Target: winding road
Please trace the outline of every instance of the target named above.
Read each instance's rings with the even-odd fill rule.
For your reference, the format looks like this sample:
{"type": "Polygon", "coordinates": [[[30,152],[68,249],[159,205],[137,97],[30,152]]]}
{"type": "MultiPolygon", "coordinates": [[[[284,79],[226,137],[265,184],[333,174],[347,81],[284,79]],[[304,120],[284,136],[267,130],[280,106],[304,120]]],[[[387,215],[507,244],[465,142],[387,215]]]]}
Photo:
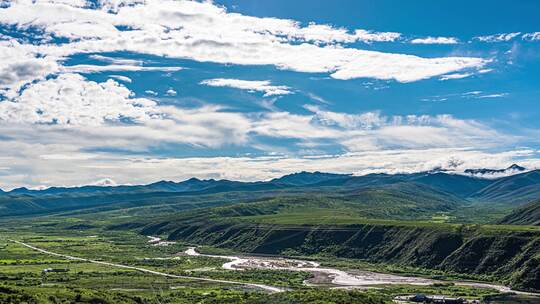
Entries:
{"type": "Polygon", "coordinates": [[[131,266],[108,262],[100,261],[63,254],[58,253],[39,248],[20,241],[9,239],[9,241],[13,242],[44,254],[50,255],[66,259],[79,261],[97,264],[115,267],[133,270],[145,273],[167,277],[174,278],[194,280],[211,282],[229,284],[239,285],[250,288],[261,289],[272,293],[285,291],[286,289],[278,287],[261,284],[249,283],[235,281],[214,279],[197,277],[175,275],[161,272],[139,267],[131,266]]]}
{"type": "MultiPolygon", "coordinates": [[[[248,268],[255,268],[275,270],[283,270],[312,272],[316,277],[322,274],[327,280],[338,288],[349,288],[368,287],[374,285],[397,284],[420,285],[430,285],[436,283],[449,282],[461,286],[467,286],[479,288],[491,288],[506,293],[511,292],[516,294],[538,296],[538,293],[523,292],[514,290],[506,286],[496,284],[462,281],[442,281],[418,277],[411,277],[365,271],[347,271],[331,268],[322,268],[317,262],[290,259],[242,256],[244,257],[232,256],[210,255],[202,254],[196,251],[195,247],[190,247],[183,253],[189,256],[202,256],[226,259],[230,261],[223,264],[221,268],[232,270],[240,270],[248,268]]],[[[240,285],[245,287],[264,290],[271,293],[282,292],[288,290],[284,288],[262,284],[248,283],[236,281],[214,279],[170,274],[144,268],[88,259],[49,251],[20,241],[9,239],[9,241],[13,242],[44,254],[55,256],[66,259],[79,261],[133,270],[150,274],[173,278],[203,281],[236,285],[240,285]]],[[[308,280],[304,284],[312,286],[317,286],[308,280]]]]}

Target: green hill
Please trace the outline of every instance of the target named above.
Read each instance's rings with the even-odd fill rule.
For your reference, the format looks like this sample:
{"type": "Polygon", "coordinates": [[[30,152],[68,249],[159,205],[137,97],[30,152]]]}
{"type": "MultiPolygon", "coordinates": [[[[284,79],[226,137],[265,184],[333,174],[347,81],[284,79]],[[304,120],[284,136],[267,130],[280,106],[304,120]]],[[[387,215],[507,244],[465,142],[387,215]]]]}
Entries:
{"type": "Polygon", "coordinates": [[[487,186],[471,195],[471,198],[482,201],[489,202],[495,202],[516,205],[524,204],[533,200],[540,199],[540,171],[538,170],[528,172],[497,179],[487,186]]]}
{"type": "Polygon", "coordinates": [[[168,235],[169,240],[180,240],[194,244],[214,246],[244,252],[261,254],[315,256],[320,255],[354,259],[441,271],[448,273],[470,275],[480,279],[502,281],[516,288],[540,291],[540,229],[524,226],[487,226],[444,224],[364,218],[361,204],[341,199],[320,199],[315,197],[308,200],[304,198],[276,199],[247,204],[238,204],[225,207],[208,208],[148,221],[144,224],[138,223],[139,232],[146,235],[168,235]]]}
{"type": "Polygon", "coordinates": [[[519,208],[509,215],[503,218],[500,222],[501,224],[522,225],[533,225],[540,226],[540,201],[536,201],[519,208]]]}
{"type": "MultiPolygon", "coordinates": [[[[262,216],[267,219],[286,219],[292,216],[301,216],[306,223],[313,221],[321,221],[325,218],[336,220],[340,218],[366,220],[364,219],[405,220],[431,220],[434,215],[455,210],[467,203],[462,200],[451,195],[421,184],[403,183],[381,187],[371,187],[348,191],[334,192],[319,192],[311,193],[303,192],[292,195],[281,196],[259,200],[254,200],[220,207],[199,209],[172,216],[173,218],[180,217],[184,221],[190,219],[197,221],[217,218],[248,217],[262,216]]],[[[162,218],[161,214],[158,218],[162,218]]]]}

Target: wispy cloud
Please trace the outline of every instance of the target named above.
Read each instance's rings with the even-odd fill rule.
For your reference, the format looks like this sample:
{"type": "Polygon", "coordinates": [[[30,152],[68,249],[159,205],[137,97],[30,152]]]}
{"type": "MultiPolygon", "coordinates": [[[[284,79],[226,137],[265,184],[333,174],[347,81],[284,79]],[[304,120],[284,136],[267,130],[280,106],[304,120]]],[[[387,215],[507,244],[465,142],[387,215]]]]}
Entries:
{"type": "Polygon", "coordinates": [[[132,79],[126,76],[118,75],[109,75],[109,77],[114,79],[128,83],[131,83],[132,81],[132,79]]]}
{"type": "Polygon", "coordinates": [[[440,80],[445,81],[445,80],[458,79],[466,78],[471,76],[474,74],[468,73],[456,73],[452,74],[442,75],[440,78],[440,80]]]}
{"type": "Polygon", "coordinates": [[[252,92],[256,91],[263,92],[265,97],[271,96],[292,94],[293,92],[289,87],[281,85],[276,86],[271,84],[271,81],[267,80],[257,81],[251,80],[229,79],[219,78],[213,79],[204,80],[199,84],[216,87],[226,87],[235,88],[243,90],[247,90],[252,92]]]}
{"type": "Polygon", "coordinates": [[[89,58],[100,61],[110,63],[116,65],[121,65],[138,66],[142,66],[144,62],[142,60],[132,59],[119,58],[113,57],[94,54],[95,55],[90,55],[89,58]]]}
{"type": "Polygon", "coordinates": [[[313,100],[322,104],[326,104],[327,105],[331,104],[331,102],[320,96],[310,92],[306,92],[308,93],[305,93],[309,98],[313,100]]]}
{"type": "Polygon", "coordinates": [[[415,44],[455,44],[459,43],[459,39],[452,37],[427,37],[425,38],[417,38],[410,41],[410,43],[415,44]]]}
{"type": "Polygon", "coordinates": [[[153,67],[133,65],[119,65],[115,64],[107,65],[92,65],[82,64],[80,65],[64,66],[59,70],[66,73],[96,73],[108,71],[157,71],[172,72],[179,71],[183,69],[182,67],[171,67],[159,66],[153,67]]]}
{"type": "Polygon", "coordinates": [[[513,39],[521,34],[521,32],[514,32],[510,33],[503,33],[490,35],[480,36],[474,37],[473,39],[478,41],[491,43],[494,42],[504,42],[509,41],[513,39]]]}
{"type": "Polygon", "coordinates": [[[482,99],[485,98],[499,98],[508,96],[508,93],[495,93],[497,94],[493,94],[481,95],[476,98],[482,99]]]}
{"type": "Polygon", "coordinates": [[[529,33],[523,34],[522,39],[528,41],[539,41],[540,39],[540,32],[531,32],[533,33],[529,33]]]}
{"type": "Polygon", "coordinates": [[[508,96],[510,94],[505,92],[501,93],[488,93],[481,91],[468,91],[468,92],[448,94],[431,96],[428,98],[421,99],[424,101],[436,101],[440,102],[443,101],[447,101],[452,98],[471,99],[475,99],[496,98],[500,98],[508,96]]]}
{"type": "Polygon", "coordinates": [[[339,145],[350,151],[396,147],[417,148],[440,147],[488,146],[499,143],[495,139],[503,138],[496,131],[473,120],[461,120],[448,115],[427,115],[385,116],[375,112],[352,114],[330,111],[311,105],[304,106],[311,114],[295,114],[283,111],[248,113],[225,111],[222,107],[209,105],[188,109],[163,105],[146,98],[135,98],[130,90],[111,79],[101,83],[90,81],[77,74],[64,74],[59,77],[31,85],[15,100],[0,103],[0,122],[31,127],[39,126],[42,130],[37,133],[52,132],[52,140],[61,134],[69,138],[73,136],[72,132],[78,132],[74,146],[83,144],[79,141],[85,137],[95,139],[85,143],[84,148],[91,142],[102,147],[118,147],[144,149],[157,143],[182,143],[213,148],[228,144],[246,145],[260,137],[293,139],[301,143],[306,143],[320,139],[339,145]]]}

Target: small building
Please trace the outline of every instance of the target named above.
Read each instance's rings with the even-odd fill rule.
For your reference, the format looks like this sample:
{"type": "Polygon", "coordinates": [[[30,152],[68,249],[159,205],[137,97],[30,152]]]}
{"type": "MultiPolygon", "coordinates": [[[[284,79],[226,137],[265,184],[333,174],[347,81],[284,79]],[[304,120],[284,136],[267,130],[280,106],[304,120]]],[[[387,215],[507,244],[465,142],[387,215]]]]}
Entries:
{"type": "Polygon", "coordinates": [[[431,301],[430,303],[439,304],[462,304],[466,303],[466,300],[462,298],[455,298],[444,296],[437,295],[429,297],[431,301]]]}
{"type": "Polygon", "coordinates": [[[422,294],[418,294],[414,295],[404,296],[399,296],[394,299],[398,302],[404,301],[418,303],[441,304],[464,304],[469,302],[462,298],[454,298],[442,295],[429,295],[429,296],[422,294]]]}
{"type": "Polygon", "coordinates": [[[42,270],[43,273],[60,273],[69,272],[69,269],[65,268],[47,268],[42,270]]]}

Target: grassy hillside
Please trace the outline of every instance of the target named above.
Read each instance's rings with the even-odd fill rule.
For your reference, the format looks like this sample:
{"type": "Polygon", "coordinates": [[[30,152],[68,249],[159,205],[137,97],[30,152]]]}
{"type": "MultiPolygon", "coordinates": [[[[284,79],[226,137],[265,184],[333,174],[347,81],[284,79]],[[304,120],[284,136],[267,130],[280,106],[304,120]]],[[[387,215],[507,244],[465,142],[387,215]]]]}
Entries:
{"type": "Polygon", "coordinates": [[[493,233],[483,230],[469,230],[451,229],[447,227],[401,226],[370,224],[327,226],[303,225],[271,225],[221,221],[190,224],[165,222],[151,224],[141,229],[144,234],[168,234],[170,239],[233,249],[237,251],[265,254],[308,255],[323,255],[411,266],[444,271],[450,273],[475,275],[479,279],[504,281],[516,288],[540,291],[540,232],[522,232],[508,231],[493,233]]]}
{"type": "MultiPolygon", "coordinates": [[[[283,195],[277,192],[267,191],[262,192],[254,191],[252,192],[228,192],[213,194],[202,194],[167,192],[134,193],[112,194],[61,195],[46,195],[42,196],[22,195],[0,197],[0,217],[13,216],[21,216],[26,217],[56,214],[65,214],[69,215],[131,209],[143,209],[146,213],[154,211],[158,213],[168,213],[175,211],[211,206],[223,205],[231,202],[283,195]]],[[[287,195],[296,195],[292,192],[287,195]]]]}
{"type": "Polygon", "coordinates": [[[484,188],[471,195],[471,198],[486,202],[495,202],[516,205],[524,204],[537,199],[540,199],[540,171],[537,170],[506,177],[495,180],[490,184],[484,188]]]}
{"type": "MultiPolygon", "coordinates": [[[[197,222],[211,219],[230,218],[249,216],[251,221],[260,216],[283,218],[303,213],[305,220],[313,219],[319,222],[328,217],[336,218],[338,216],[345,218],[354,218],[362,220],[372,219],[399,220],[417,220],[421,219],[429,221],[441,213],[454,210],[466,203],[462,200],[423,185],[409,184],[400,184],[377,188],[366,188],[358,190],[332,193],[324,192],[308,194],[304,192],[291,196],[281,196],[260,200],[255,200],[214,208],[204,208],[186,212],[181,215],[184,220],[192,219],[197,222]]],[[[164,219],[160,213],[157,218],[164,219]]]]}
{"type": "Polygon", "coordinates": [[[6,196],[0,197],[0,216],[30,216],[54,214],[72,214],[91,213],[120,210],[125,213],[129,210],[139,209],[138,213],[154,214],[158,215],[172,212],[211,206],[217,206],[240,202],[249,202],[264,198],[299,198],[292,201],[289,207],[293,208],[305,201],[317,200],[319,204],[327,204],[335,200],[340,202],[340,206],[364,217],[407,219],[428,218],[435,213],[454,210],[465,203],[463,199],[437,189],[422,184],[402,182],[388,185],[356,188],[330,187],[325,187],[309,189],[301,187],[269,191],[227,191],[220,193],[210,194],[187,192],[183,193],[165,192],[107,194],[63,195],[46,195],[38,196],[28,195],[6,196]]]}
{"type": "Polygon", "coordinates": [[[531,203],[516,210],[509,215],[503,218],[500,222],[501,224],[522,225],[533,225],[540,226],[540,201],[536,201],[531,203]]]}
{"type": "Polygon", "coordinates": [[[171,239],[232,249],[237,251],[267,254],[306,255],[311,256],[323,255],[403,265],[458,274],[468,274],[480,279],[504,281],[517,288],[540,291],[540,228],[525,226],[486,226],[451,224],[441,224],[434,221],[399,221],[398,218],[410,212],[406,194],[389,190],[381,193],[377,190],[365,190],[362,199],[370,198],[369,203],[354,200],[354,195],[331,199],[318,197],[304,198],[274,199],[252,203],[237,204],[225,207],[209,208],[151,221],[139,229],[141,233],[150,235],[165,234],[171,239]],[[397,201],[395,208],[377,208],[377,202],[384,206],[397,201]]]}

